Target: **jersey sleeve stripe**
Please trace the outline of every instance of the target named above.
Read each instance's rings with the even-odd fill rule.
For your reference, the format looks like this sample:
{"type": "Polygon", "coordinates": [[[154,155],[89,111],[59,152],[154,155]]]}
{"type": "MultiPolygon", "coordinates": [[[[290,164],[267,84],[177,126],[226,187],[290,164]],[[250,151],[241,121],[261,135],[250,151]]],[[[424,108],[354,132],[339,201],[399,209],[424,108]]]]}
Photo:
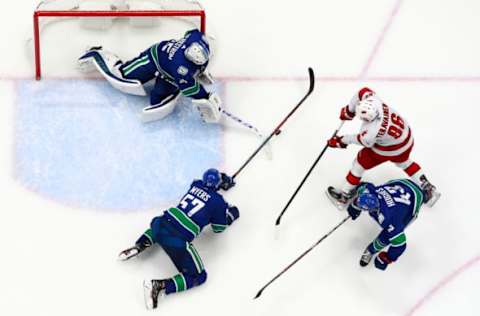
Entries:
{"type": "Polygon", "coordinates": [[[182,90],[181,90],[183,95],[187,97],[193,95],[197,94],[200,90],[200,85],[196,80],[195,83],[193,86],[186,88],[182,90]]]}

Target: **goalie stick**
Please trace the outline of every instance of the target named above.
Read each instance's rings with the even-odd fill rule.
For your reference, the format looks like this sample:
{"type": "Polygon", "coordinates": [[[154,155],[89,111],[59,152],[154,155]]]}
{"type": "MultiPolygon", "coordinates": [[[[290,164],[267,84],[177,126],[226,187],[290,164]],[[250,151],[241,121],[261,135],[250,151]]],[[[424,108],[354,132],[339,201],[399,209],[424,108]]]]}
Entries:
{"type": "Polygon", "coordinates": [[[345,218],[338,224],[325,235],[321,238],[314,244],[308,249],[304,252],[292,262],[285,268],[266,284],[259,290],[254,298],[255,299],[256,299],[261,296],[262,292],[271,284],[294,265],[301,259],[311,251],[319,244],[335,231],[337,229],[341,226],[349,219],[350,219],[350,216],[349,216],[345,218]]]}
{"type": "Polygon", "coordinates": [[[236,177],[256,155],[270,140],[272,137],[281,133],[281,128],[284,124],[290,117],[301,105],[308,97],[312,93],[314,89],[314,81],[315,81],[313,69],[308,67],[309,79],[309,88],[306,94],[300,101],[289,113],[271,133],[260,145],[251,155],[237,171],[233,174],[232,179],[235,179],[236,177]]]}
{"type": "MultiPolygon", "coordinates": [[[[264,140],[264,136],[263,135],[259,130],[258,128],[234,115],[231,113],[222,108],[220,108],[220,112],[224,114],[227,117],[245,127],[256,134],[262,141],[264,140]]],[[[268,159],[272,160],[272,151],[269,145],[264,149],[264,151],[268,159]]]]}
{"type": "MultiPolygon", "coordinates": [[[[327,143],[319,155],[316,159],[311,167],[295,191],[278,217],[275,224],[277,226],[280,224],[282,216],[286,211],[291,203],[294,199],[309,176],[323,155],[326,151],[328,147],[327,143]]],[[[342,127],[345,121],[341,121],[340,125],[338,127],[335,131],[332,136],[333,137],[337,134],[342,127]]]]}

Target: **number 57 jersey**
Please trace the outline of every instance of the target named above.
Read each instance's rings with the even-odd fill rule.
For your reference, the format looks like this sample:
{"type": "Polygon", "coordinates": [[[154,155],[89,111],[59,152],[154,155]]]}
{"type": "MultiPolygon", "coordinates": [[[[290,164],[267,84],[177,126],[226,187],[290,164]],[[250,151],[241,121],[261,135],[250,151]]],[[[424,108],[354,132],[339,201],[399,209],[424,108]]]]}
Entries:
{"type": "Polygon", "coordinates": [[[184,239],[190,242],[202,231],[204,227],[210,224],[214,232],[219,233],[224,231],[239,216],[237,208],[229,205],[224,199],[222,195],[212,188],[206,187],[201,180],[195,180],[192,183],[188,192],[183,197],[177,206],[171,208],[164,213],[163,218],[167,220],[184,239]]]}

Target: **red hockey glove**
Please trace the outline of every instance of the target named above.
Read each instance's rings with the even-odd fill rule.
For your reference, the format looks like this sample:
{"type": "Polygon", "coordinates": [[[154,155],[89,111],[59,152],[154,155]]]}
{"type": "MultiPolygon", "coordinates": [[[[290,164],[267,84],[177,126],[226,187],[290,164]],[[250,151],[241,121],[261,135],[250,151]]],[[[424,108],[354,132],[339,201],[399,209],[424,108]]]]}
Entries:
{"type": "Polygon", "coordinates": [[[346,121],[344,120],[351,120],[355,117],[355,113],[349,112],[348,105],[344,107],[341,110],[340,116],[340,120],[346,121]]]}
{"type": "Polygon", "coordinates": [[[329,147],[338,148],[343,148],[341,149],[347,148],[347,144],[343,143],[342,140],[343,136],[333,136],[332,138],[327,141],[329,147]]]}

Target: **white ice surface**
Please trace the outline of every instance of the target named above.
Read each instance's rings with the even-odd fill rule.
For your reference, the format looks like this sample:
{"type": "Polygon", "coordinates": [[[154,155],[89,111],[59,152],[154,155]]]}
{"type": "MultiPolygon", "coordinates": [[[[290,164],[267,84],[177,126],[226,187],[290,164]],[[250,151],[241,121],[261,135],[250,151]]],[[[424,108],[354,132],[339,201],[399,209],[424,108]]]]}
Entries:
{"type": "MultiPolygon", "coordinates": [[[[480,46],[478,39],[480,4],[477,0],[363,1],[231,1],[203,0],[209,18],[207,27],[217,38],[212,72],[226,81],[224,101],[229,110],[266,131],[273,129],[306,91],[306,68],[311,65],[319,76],[315,93],[285,125],[282,134],[272,140],[274,159],[270,161],[260,154],[238,177],[238,186],[225,197],[240,208],[241,219],[221,236],[207,232],[195,242],[208,272],[208,283],[192,291],[168,297],[155,313],[166,315],[390,315],[480,315],[478,298],[479,260],[469,266],[464,266],[480,255],[478,231],[480,216],[476,202],[479,154],[477,121],[479,116],[480,46]],[[443,195],[434,209],[423,209],[419,218],[407,231],[408,247],[404,255],[384,273],[370,267],[361,270],[357,262],[364,248],[380,230],[367,216],[342,227],[266,290],[259,300],[251,300],[259,288],[344,217],[329,204],[323,193],[327,185],[340,185],[358,149],[328,150],[286,214],[277,232],[274,227],[275,219],[336,126],[339,107],[347,102],[356,89],[369,85],[406,117],[412,126],[416,142],[412,157],[419,162],[443,195]],[[398,10],[389,24],[393,8],[398,4],[398,10]],[[366,69],[364,81],[357,77],[366,69]]],[[[132,244],[158,210],[119,214],[67,207],[23,188],[15,179],[14,168],[15,87],[20,80],[33,79],[33,65],[25,42],[32,32],[31,18],[35,2],[24,0],[9,3],[2,11],[0,22],[2,61],[0,65],[0,183],[2,202],[0,280],[0,315],[30,315],[146,315],[141,289],[142,278],[170,277],[175,271],[167,256],[159,249],[138,260],[122,264],[115,260],[118,251],[132,244]]],[[[79,33],[74,23],[60,22],[44,30],[42,44],[46,78],[75,78],[79,76],[73,67],[74,60],[88,43],[101,43],[128,58],[155,41],[179,32],[177,24],[173,29],[134,31],[120,25],[105,34],[98,32],[79,33]]],[[[231,123],[225,131],[225,170],[233,173],[258,145],[259,140],[231,123]]],[[[366,174],[366,179],[377,183],[405,175],[392,165],[386,164],[366,174]]],[[[346,123],[345,130],[354,131],[356,123],[346,123]]]]}

